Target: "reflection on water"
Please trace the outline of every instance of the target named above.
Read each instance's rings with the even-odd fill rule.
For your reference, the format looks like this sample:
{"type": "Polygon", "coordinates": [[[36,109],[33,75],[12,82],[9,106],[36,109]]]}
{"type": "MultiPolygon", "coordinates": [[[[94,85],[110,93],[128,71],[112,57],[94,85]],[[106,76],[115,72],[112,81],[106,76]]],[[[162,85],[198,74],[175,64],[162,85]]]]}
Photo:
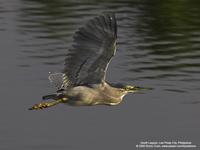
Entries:
{"type": "MultiPolygon", "coordinates": [[[[199,73],[200,61],[199,63],[200,51],[199,49],[200,45],[200,39],[199,37],[200,29],[198,24],[200,23],[198,19],[199,15],[199,9],[193,9],[190,11],[185,11],[188,5],[188,1],[174,2],[173,1],[170,3],[151,3],[155,7],[149,8],[143,7],[142,9],[144,13],[140,16],[140,22],[138,26],[139,30],[138,29],[137,34],[140,38],[138,40],[139,45],[136,47],[142,51],[147,51],[146,56],[150,58],[149,62],[145,65],[135,69],[139,71],[142,70],[147,70],[162,71],[157,76],[162,77],[179,76],[183,76],[177,80],[185,80],[195,79],[199,80],[199,78],[195,78],[192,73],[199,73]],[[161,13],[155,13],[159,11],[161,13]]],[[[153,78],[156,76],[152,76],[153,78]]]]}
{"type": "Polygon", "coordinates": [[[0,0],[0,34],[2,30],[3,32],[5,29],[5,19],[4,14],[5,16],[5,11],[6,11],[2,2],[0,0]]]}

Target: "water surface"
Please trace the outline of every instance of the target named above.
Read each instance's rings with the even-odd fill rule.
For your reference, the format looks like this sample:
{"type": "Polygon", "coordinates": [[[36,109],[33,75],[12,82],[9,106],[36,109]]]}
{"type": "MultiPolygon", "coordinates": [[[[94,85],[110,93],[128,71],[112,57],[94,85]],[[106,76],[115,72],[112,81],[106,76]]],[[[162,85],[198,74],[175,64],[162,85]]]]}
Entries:
{"type": "Polygon", "coordinates": [[[199,146],[200,132],[199,128],[200,104],[200,34],[200,2],[196,0],[168,0],[164,1],[130,0],[125,1],[115,0],[90,1],[54,0],[50,1],[40,0],[26,0],[6,1],[0,0],[0,42],[1,56],[0,62],[1,75],[0,82],[1,87],[0,116],[1,120],[0,131],[0,149],[8,150],[13,149],[30,150],[34,149],[49,150],[69,150],[116,149],[136,149],[135,145],[142,141],[191,141],[199,146]],[[63,70],[64,59],[72,42],[72,34],[89,19],[106,11],[115,11],[118,23],[118,31],[117,52],[109,67],[107,74],[107,80],[113,82],[119,82],[154,88],[153,90],[126,96],[120,105],[113,107],[102,106],[86,107],[73,107],[61,105],[42,111],[27,111],[31,105],[40,101],[42,96],[55,91],[55,88],[50,85],[47,78],[49,72],[57,72],[63,70]]]}

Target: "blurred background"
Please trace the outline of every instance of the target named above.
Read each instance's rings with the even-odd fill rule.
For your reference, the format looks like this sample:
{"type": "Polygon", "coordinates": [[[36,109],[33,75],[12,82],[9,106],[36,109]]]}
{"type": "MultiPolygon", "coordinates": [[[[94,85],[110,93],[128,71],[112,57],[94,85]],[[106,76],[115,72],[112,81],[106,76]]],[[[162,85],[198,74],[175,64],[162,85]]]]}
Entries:
{"type": "Polygon", "coordinates": [[[0,0],[0,93],[1,97],[0,104],[0,149],[5,150],[17,149],[24,150],[92,150],[113,149],[117,150],[126,149],[136,149],[135,145],[142,141],[189,141],[200,146],[200,92],[200,4],[198,0],[128,0],[92,0],[88,1],[60,0],[0,0]],[[53,93],[56,89],[49,84],[48,78],[49,72],[60,72],[63,68],[64,60],[72,41],[72,34],[88,20],[107,11],[112,11],[116,13],[118,28],[117,52],[110,65],[107,74],[107,80],[111,82],[119,82],[152,88],[154,89],[142,93],[127,95],[120,105],[112,107],[105,106],[83,107],[73,107],[60,105],[41,111],[28,111],[29,107],[36,103],[40,102],[43,95],[53,93]]]}

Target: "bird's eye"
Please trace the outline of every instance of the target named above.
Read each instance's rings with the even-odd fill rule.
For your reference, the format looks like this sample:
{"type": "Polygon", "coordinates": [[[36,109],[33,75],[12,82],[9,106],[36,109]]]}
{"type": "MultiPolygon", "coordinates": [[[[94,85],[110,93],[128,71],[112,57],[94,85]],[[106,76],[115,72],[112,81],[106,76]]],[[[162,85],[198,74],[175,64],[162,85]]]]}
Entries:
{"type": "Polygon", "coordinates": [[[125,86],[125,89],[128,89],[129,86],[125,86]]]}
{"type": "Polygon", "coordinates": [[[122,92],[126,90],[126,88],[121,88],[120,91],[122,91],[122,92]]]}
{"type": "Polygon", "coordinates": [[[133,88],[133,87],[128,85],[124,87],[126,88],[124,89],[129,90],[133,88]]]}

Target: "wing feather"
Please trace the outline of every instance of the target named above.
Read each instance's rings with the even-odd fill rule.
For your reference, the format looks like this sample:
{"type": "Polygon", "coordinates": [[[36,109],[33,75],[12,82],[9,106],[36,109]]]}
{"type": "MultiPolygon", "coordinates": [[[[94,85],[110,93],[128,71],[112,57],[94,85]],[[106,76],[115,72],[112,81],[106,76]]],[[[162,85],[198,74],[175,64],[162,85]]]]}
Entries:
{"type": "Polygon", "coordinates": [[[94,18],[88,21],[85,26],[81,27],[75,34],[73,38],[73,43],[65,60],[65,67],[63,72],[74,85],[89,84],[95,84],[100,82],[105,79],[105,73],[110,60],[115,53],[116,49],[117,28],[115,16],[114,14],[105,14],[94,18]]]}

